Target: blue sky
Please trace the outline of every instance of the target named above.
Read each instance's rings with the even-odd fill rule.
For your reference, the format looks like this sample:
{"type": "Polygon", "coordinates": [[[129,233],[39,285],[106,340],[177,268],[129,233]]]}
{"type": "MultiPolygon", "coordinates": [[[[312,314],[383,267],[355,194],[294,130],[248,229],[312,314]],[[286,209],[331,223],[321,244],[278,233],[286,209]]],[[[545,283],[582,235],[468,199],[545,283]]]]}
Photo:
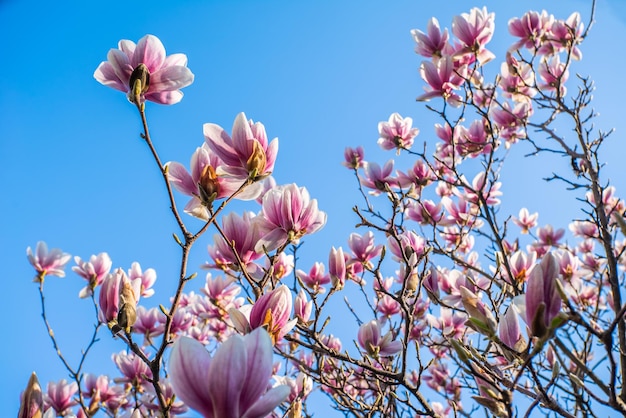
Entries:
{"type": "MultiPolygon", "coordinates": [[[[34,370],[43,382],[67,377],[41,324],[37,293],[24,250],[39,240],[84,258],[103,251],[109,252],[115,266],[127,269],[134,260],[158,272],[155,304],[165,300],[174,287],[178,253],[170,235],[175,230],[158,172],[139,136],[139,117],[122,93],[103,87],[93,79],[93,71],[120,39],[136,40],[148,33],[159,36],[169,53],[184,52],[196,77],[181,103],[174,106],[147,105],[152,135],[164,161],[173,160],[187,164],[193,151],[203,142],[202,123],[215,122],[229,130],[238,111],[265,125],[269,138],[279,137],[280,146],[275,175],[278,182],[304,185],[329,215],[325,230],[306,240],[300,267],[306,270],[314,260],[326,261],[330,246],[344,246],[356,220],[350,209],[359,199],[353,177],[341,164],[345,146],[365,145],[367,158],[381,163],[394,156],[377,148],[377,123],[395,112],[412,117],[422,132],[416,142],[432,140],[434,119],[413,99],[423,91],[417,70],[421,60],[414,52],[410,29],[424,29],[430,16],[437,16],[442,26],[449,27],[452,16],[483,4],[496,13],[496,34],[490,48],[500,61],[511,39],[505,27],[509,18],[544,8],[561,19],[578,9],[588,23],[589,1],[547,2],[447,1],[445,11],[439,2],[407,1],[247,1],[107,2],[69,1],[64,3],[0,0],[0,18],[3,64],[0,68],[0,159],[3,202],[0,206],[0,253],[6,266],[0,285],[4,299],[4,343],[0,347],[0,358],[5,382],[0,401],[4,411],[17,411],[19,393],[34,370]]],[[[626,121],[623,115],[623,70],[626,58],[620,48],[626,33],[626,5],[617,0],[598,1],[596,24],[583,48],[584,59],[572,69],[596,80],[595,108],[600,112],[597,128],[618,129],[605,150],[606,174],[622,192],[626,186],[623,165],[624,146],[620,139],[626,121]]],[[[556,193],[559,186],[540,182],[553,168],[548,159],[523,159],[528,147],[511,150],[511,166],[504,171],[503,210],[515,215],[522,205],[541,213],[539,222],[563,226],[580,213],[573,194],[556,193]]],[[[94,321],[88,303],[76,297],[84,281],[69,273],[65,279],[50,278],[46,281],[51,322],[69,359],[75,362],[94,321]]],[[[111,371],[110,354],[124,348],[104,334],[87,370],[102,373],[111,371]]],[[[197,246],[190,266],[197,266],[207,259],[205,247],[212,232],[197,246]]],[[[566,167],[567,161],[556,161],[556,167],[566,167]]]]}

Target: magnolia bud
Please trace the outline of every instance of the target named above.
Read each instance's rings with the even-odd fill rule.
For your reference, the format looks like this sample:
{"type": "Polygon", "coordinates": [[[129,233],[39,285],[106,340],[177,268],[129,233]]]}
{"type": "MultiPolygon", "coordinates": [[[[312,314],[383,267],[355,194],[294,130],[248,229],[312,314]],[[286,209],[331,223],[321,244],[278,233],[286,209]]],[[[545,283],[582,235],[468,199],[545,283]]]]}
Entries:
{"type": "Polygon", "coordinates": [[[199,180],[198,188],[200,196],[199,195],[200,199],[205,206],[210,206],[217,196],[219,192],[219,184],[217,180],[217,176],[215,171],[213,167],[207,164],[204,168],[199,180]]]}
{"type": "Polygon", "coordinates": [[[18,418],[41,418],[43,413],[43,395],[36,374],[33,372],[28,382],[26,389],[23,394],[19,412],[18,413],[18,418]]]}
{"type": "Polygon", "coordinates": [[[125,282],[120,293],[120,308],[117,317],[118,325],[128,333],[136,321],[137,316],[136,311],[136,304],[137,304],[133,289],[130,283],[125,282]]]}
{"type": "Polygon", "coordinates": [[[260,174],[264,173],[267,162],[265,151],[261,147],[258,141],[254,140],[253,143],[253,151],[246,163],[246,167],[248,171],[250,180],[257,180],[261,178],[260,174]]]}
{"type": "Polygon", "coordinates": [[[141,96],[147,92],[149,87],[150,81],[150,73],[146,65],[142,63],[137,66],[133,71],[130,77],[129,82],[129,87],[131,92],[130,96],[133,103],[135,103],[135,97],[141,96]]]}

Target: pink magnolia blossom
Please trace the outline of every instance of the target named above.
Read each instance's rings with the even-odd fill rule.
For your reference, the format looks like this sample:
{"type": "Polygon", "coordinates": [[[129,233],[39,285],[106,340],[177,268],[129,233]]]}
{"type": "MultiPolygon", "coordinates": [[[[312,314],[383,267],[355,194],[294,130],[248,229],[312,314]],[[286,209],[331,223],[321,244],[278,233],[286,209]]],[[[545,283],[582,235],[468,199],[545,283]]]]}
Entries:
{"type": "Polygon", "coordinates": [[[283,385],[287,385],[291,388],[291,392],[287,400],[287,401],[291,403],[299,399],[302,400],[306,398],[313,388],[313,381],[306,373],[300,372],[295,379],[291,378],[287,376],[275,376],[276,384],[283,385]]]}
{"type": "Polygon", "coordinates": [[[356,233],[351,233],[348,239],[348,244],[352,252],[353,258],[360,263],[371,268],[371,260],[379,256],[382,252],[383,244],[375,245],[374,239],[374,235],[372,231],[368,231],[363,235],[356,233]]]}
{"type": "MultiPolygon", "coordinates": [[[[136,306],[139,300],[141,293],[141,279],[136,278],[131,281],[123,270],[118,268],[114,273],[110,273],[104,280],[100,289],[99,302],[99,310],[98,315],[101,322],[106,323],[111,327],[117,324],[119,314],[124,302],[122,295],[125,291],[130,293],[133,296],[127,302],[136,306]]],[[[134,308],[132,305],[128,308],[134,308]]]]}
{"type": "Polygon", "coordinates": [[[547,335],[553,320],[560,312],[562,303],[561,298],[557,290],[556,280],[559,280],[559,267],[557,258],[551,253],[547,253],[543,258],[541,262],[533,268],[528,279],[525,297],[526,319],[527,324],[530,326],[532,335],[540,338],[547,335]]]}
{"type": "Polygon", "coordinates": [[[222,218],[222,225],[221,229],[224,235],[219,234],[215,234],[213,241],[214,245],[208,245],[208,252],[215,264],[209,265],[205,267],[216,267],[225,270],[240,271],[245,268],[250,274],[254,274],[261,268],[253,262],[263,256],[263,252],[256,251],[255,247],[261,236],[258,224],[255,220],[256,216],[251,212],[244,212],[242,216],[232,212],[222,218]],[[234,245],[235,254],[230,245],[234,245]]]}
{"type": "Polygon", "coordinates": [[[462,156],[465,157],[475,158],[481,155],[488,155],[496,145],[490,135],[487,133],[484,120],[474,120],[468,129],[462,125],[458,125],[455,134],[457,140],[455,146],[456,151],[462,156]]]}
{"type": "Polygon", "coordinates": [[[400,187],[407,188],[412,188],[416,190],[415,194],[419,196],[422,189],[437,179],[431,168],[422,160],[418,159],[414,164],[412,168],[406,172],[398,171],[398,175],[397,180],[400,187]]]}
{"type": "Polygon", "coordinates": [[[441,31],[439,23],[436,18],[432,17],[427,24],[427,32],[426,34],[419,30],[415,29],[411,30],[411,34],[416,43],[415,52],[418,54],[428,58],[440,58],[444,55],[449,55],[450,49],[450,45],[448,44],[449,36],[447,28],[441,31]]]}
{"type": "Polygon", "coordinates": [[[147,100],[162,104],[176,104],[182,99],[183,95],[180,89],[189,85],[193,82],[194,76],[187,67],[187,57],[183,54],[174,54],[166,57],[166,52],[164,46],[158,38],[152,35],[146,35],[136,44],[129,40],[120,40],[117,49],[111,49],[107,56],[108,61],[104,61],[99,65],[94,74],[95,79],[102,84],[127,93],[130,101],[134,102],[134,84],[139,72],[143,75],[143,82],[140,86],[140,102],[147,100]]]}
{"type": "Polygon", "coordinates": [[[461,340],[468,331],[468,328],[464,325],[468,317],[464,314],[459,312],[455,312],[451,309],[441,307],[439,317],[431,315],[428,316],[428,321],[431,326],[439,330],[444,337],[457,339],[461,340]]]}
{"type": "Polygon", "coordinates": [[[130,269],[128,271],[128,277],[131,282],[135,283],[138,279],[140,283],[140,290],[139,295],[142,297],[149,297],[155,294],[154,289],[152,289],[157,277],[156,271],[152,268],[148,268],[144,272],[138,262],[133,262],[130,269]]]}
{"type": "Polygon", "coordinates": [[[114,354],[111,356],[113,361],[123,376],[119,381],[129,383],[132,385],[138,385],[145,382],[152,377],[151,371],[147,364],[142,359],[132,352],[121,351],[120,353],[114,354]]]}
{"type": "Polygon", "coordinates": [[[535,73],[533,67],[526,63],[520,63],[510,54],[506,54],[506,62],[501,63],[501,72],[498,85],[502,91],[503,96],[511,99],[517,103],[529,103],[531,98],[537,94],[537,90],[533,87],[535,84],[535,73]]]}
{"type": "Polygon", "coordinates": [[[35,278],[35,281],[42,282],[46,275],[53,275],[59,277],[65,277],[64,267],[71,258],[71,254],[64,253],[59,249],[55,248],[49,251],[45,242],[39,240],[34,254],[30,247],[27,248],[27,257],[30,263],[35,269],[38,274],[35,278]]]}
{"type": "Polygon", "coordinates": [[[294,258],[293,254],[286,254],[285,252],[281,252],[272,260],[266,257],[265,260],[265,267],[262,269],[258,269],[252,276],[260,280],[266,275],[269,274],[274,282],[277,282],[291,274],[294,267],[294,258]]]}
{"type": "MultiPolygon", "coordinates": [[[[509,263],[510,269],[514,280],[515,281],[511,283],[522,283],[526,282],[532,269],[535,265],[537,255],[534,251],[527,254],[521,251],[515,251],[510,257],[509,263]]],[[[504,269],[503,273],[506,277],[508,274],[504,269]]]]}
{"type": "Polygon", "coordinates": [[[539,74],[543,82],[539,84],[539,87],[545,91],[551,91],[556,92],[560,96],[565,96],[567,91],[565,84],[569,76],[569,71],[566,64],[561,62],[558,55],[554,55],[543,60],[539,67],[539,74]]]}
{"type": "Polygon", "coordinates": [[[414,266],[421,257],[425,254],[426,248],[426,242],[423,238],[419,236],[413,231],[409,230],[400,234],[396,239],[392,236],[388,236],[388,247],[393,255],[393,259],[399,262],[403,262],[405,258],[414,266]]]}
{"type": "Polygon", "coordinates": [[[572,58],[576,60],[582,59],[582,53],[577,45],[581,43],[584,27],[584,25],[581,21],[581,17],[578,12],[574,12],[565,20],[555,20],[552,24],[550,35],[542,45],[540,52],[547,54],[556,54],[563,51],[570,53],[572,58]]]}
{"type": "Polygon", "coordinates": [[[411,148],[415,138],[419,133],[419,128],[412,128],[413,119],[409,117],[403,118],[397,113],[393,113],[387,122],[382,121],[378,123],[379,138],[377,143],[385,150],[397,149],[398,155],[402,149],[407,150],[411,148]]]}
{"type": "Polygon", "coordinates": [[[344,152],[344,160],[341,164],[350,169],[357,169],[363,167],[364,159],[364,151],[362,145],[355,148],[347,147],[344,152]]]}
{"type": "Polygon", "coordinates": [[[83,261],[80,257],[76,256],[74,259],[77,265],[71,268],[73,271],[88,281],[88,285],[79,292],[79,298],[85,298],[91,296],[95,288],[101,284],[104,279],[109,273],[112,265],[112,261],[107,253],[101,253],[97,255],[92,255],[88,261],[83,261]]]}
{"type": "Polygon", "coordinates": [[[265,328],[268,332],[274,344],[282,339],[295,325],[297,321],[296,319],[289,321],[292,309],[292,293],[286,285],[281,285],[275,289],[262,295],[254,304],[251,309],[249,322],[252,330],[261,327],[265,328]]]}
{"type": "Polygon", "coordinates": [[[392,174],[394,164],[394,160],[390,160],[381,168],[376,162],[366,162],[364,165],[364,176],[360,180],[361,184],[366,187],[372,189],[369,194],[376,196],[388,191],[387,188],[393,188],[398,185],[397,180],[392,174]]]}
{"type": "Polygon", "coordinates": [[[485,172],[481,171],[472,180],[471,188],[465,188],[465,200],[472,204],[480,206],[484,203],[489,206],[495,206],[500,204],[499,196],[503,195],[500,190],[501,186],[501,182],[487,181],[485,172]]]}
{"type": "Polygon", "coordinates": [[[333,246],[330,251],[328,264],[329,268],[329,273],[334,287],[338,289],[342,289],[345,283],[346,277],[346,259],[342,248],[337,249],[333,246]]]}
{"type": "Polygon", "coordinates": [[[520,209],[518,217],[513,217],[512,219],[515,224],[521,228],[521,233],[528,234],[530,229],[533,228],[537,225],[538,214],[537,212],[530,214],[527,208],[520,209]]]}
{"type": "Polygon", "coordinates": [[[552,27],[554,20],[554,15],[549,15],[544,9],[541,13],[534,11],[529,11],[520,18],[513,18],[508,21],[508,31],[514,36],[520,38],[517,42],[513,44],[510,50],[515,50],[524,47],[532,51],[536,51],[546,40],[552,27]]]}
{"type": "Polygon", "coordinates": [[[303,187],[299,187],[295,184],[277,187],[267,192],[263,199],[262,212],[257,218],[261,238],[256,244],[255,248],[257,252],[271,251],[289,243],[297,244],[304,235],[314,233],[323,227],[326,222],[326,213],[318,210],[317,199],[310,199],[308,191],[303,187]]]}
{"type": "Polygon", "coordinates": [[[126,398],[126,391],[124,387],[120,385],[115,385],[113,379],[111,379],[105,375],[98,376],[91,374],[86,374],[84,380],[85,391],[83,392],[83,396],[87,399],[91,399],[91,405],[97,405],[101,403],[108,411],[115,413],[121,406],[125,405],[128,401],[126,398]]]}
{"type": "MultiPolygon", "coordinates": [[[[169,182],[180,192],[193,198],[185,205],[184,211],[193,216],[207,221],[210,216],[209,209],[214,201],[232,196],[240,189],[245,179],[232,177],[218,173],[218,168],[225,164],[211,151],[206,143],[201,147],[197,148],[191,158],[190,166],[191,174],[187,171],[183,165],[177,162],[170,162],[166,164],[169,182]]],[[[258,185],[245,187],[236,197],[242,200],[255,199],[260,192],[258,185]]]]}
{"type": "Polygon", "coordinates": [[[498,325],[498,335],[501,341],[509,348],[519,351],[524,348],[525,342],[523,338],[519,324],[517,313],[512,305],[508,307],[508,308],[505,314],[500,318],[500,322],[498,325]]]}
{"type": "Polygon", "coordinates": [[[312,305],[313,301],[309,301],[306,293],[302,287],[295,299],[294,306],[295,315],[298,320],[299,324],[306,324],[309,320],[312,310],[312,305]]]}
{"type": "Polygon", "coordinates": [[[379,356],[386,357],[395,355],[402,350],[402,342],[397,340],[393,340],[394,337],[392,332],[388,331],[383,337],[382,334],[381,324],[377,320],[373,320],[363,324],[359,327],[358,334],[358,341],[361,348],[367,352],[371,356],[376,358],[379,356]]]}
{"type": "Polygon", "coordinates": [[[417,97],[417,101],[427,101],[436,97],[442,97],[446,102],[452,106],[457,107],[463,102],[463,98],[454,90],[459,90],[461,86],[465,81],[463,75],[466,70],[464,67],[456,69],[453,61],[449,55],[435,61],[434,63],[426,61],[422,62],[420,69],[421,78],[429,84],[423,89],[427,92],[417,97]]]}
{"type": "Polygon", "coordinates": [[[177,396],[189,407],[199,412],[204,418],[263,418],[288,397],[291,391],[288,385],[281,385],[267,390],[272,373],[272,344],[269,335],[262,329],[258,329],[245,336],[233,335],[218,348],[213,358],[201,343],[187,337],[182,337],[176,340],[173,346],[169,362],[171,383],[177,396]]]}
{"type": "Polygon", "coordinates": [[[77,404],[77,402],[74,397],[78,390],[77,382],[72,382],[68,383],[65,379],[62,379],[58,382],[49,382],[47,386],[47,391],[44,395],[44,409],[53,408],[57,414],[64,416],[69,412],[71,407],[77,404]]]}
{"type": "MultiPolygon", "coordinates": [[[[216,174],[229,176],[237,179],[257,181],[269,176],[273,171],[278,149],[278,138],[273,139],[269,144],[264,125],[259,122],[255,123],[251,120],[247,120],[243,112],[236,116],[232,130],[232,137],[219,125],[208,123],[204,124],[203,128],[206,144],[219,158],[224,163],[216,168],[216,174]]],[[[257,193],[261,192],[260,186],[257,193]]]]}
{"type": "Polygon", "coordinates": [[[311,268],[308,274],[302,270],[298,269],[296,273],[297,278],[307,287],[315,293],[323,293],[327,290],[323,286],[327,284],[331,283],[331,279],[329,275],[325,273],[325,268],[324,264],[319,262],[315,262],[311,268]]]}
{"type": "Polygon", "coordinates": [[[137,319],[133,327],[133,333],[143,335],[144,339],[144,345],[152,344],[152,338],[163,334],[164,326],[159,320],[161,313],[158,308],[147,309],[142,306],[137,306],[137,319]]]}
{"type": "Polygon", "coordinates": [[[457,52],[457,55],[461,53],[474,56],[479,63],[483,64],[491,60],[496,56],[484,47],[491,39],[495,30],[495,13],[488,13],[486,7],[481,8],[483,9],[473,8],[469,13],[463,13],[459,16],[453,17],[452,32],[461,42],[464,48],[457,52]]]}
{"type": "Polygon", "coordinates": [[[406,217],[422,225],[430,224],[431,225],[437,224],[442,225],[443,215],[442,205],[441,202],[436,204],[431,200],[426,199],[419,202],[409,202],[406,209],[406,217]]]}
{"type": "Polygon", "coordinates": [[[498,129],[499,136],[506,141],[506,145],[507,147],[515,143],[520,139],[526,137],[525,127],[527,119],[532,115],[532,108],[528,103],[524,102],[517,103],[512,109],[508,102],[504,102],[500,107],[494,107],[491,114],[493,121],[498,129]]]}

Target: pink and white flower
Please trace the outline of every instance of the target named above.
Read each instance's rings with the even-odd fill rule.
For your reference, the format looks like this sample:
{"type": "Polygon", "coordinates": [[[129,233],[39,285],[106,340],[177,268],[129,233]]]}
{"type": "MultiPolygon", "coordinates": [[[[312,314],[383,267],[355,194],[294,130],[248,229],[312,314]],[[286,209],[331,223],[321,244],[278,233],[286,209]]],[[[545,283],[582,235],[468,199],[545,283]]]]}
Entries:
{"type": "Polygon", "coordinates": [[[272,354],[272,344],[269,336],[265,330],[258,329],[245,336],[233,335],[220,346],[212,357],[202,344],[188,337],[182,337],[176,340],[173,346],[169,362],[171,383],[177,396],[189,407],[199,412],[206,418],[238,417],[255,418],[264,418],[282,402],[287,399],[291,391],[288,385],[280,385],[268,390],[268,385],[273,371],[272,354]]]}
{"type": "Polygon", "coordinates": [[[117,49],[111,49],[107,56],[108,61],[102,62],[95,71],[94,78],[102,84],[127,93],[130,101],[134,103],[134,83],[138,76],[142,82],[140,86],[140,102],[142,103],[146,100],[162,104],[176,104],[182,99],[183,93],[179,90],[193,83],[194,76],[187,67],[187,57],[183,54],[175,54],[167,56],[164,46],[156,36],[146,35],[136,44],[129,40],[120,40],[117,49]]]}
{"type": "MultiPolygon", "coordinates": [[[[232,138],[221,126],[211,123],[205,123],[203,128],[206,144],[219,158],[224,163],[215,169],[218,176],[222,174],[242,180],[258,181],[268,176],[273,172],[278,150],[278,138],[273,139],[269,144],[264,125],[259,122],[255,123],[251,120],[248,120],[243,112],[236,116],[232,130],[232,138]]],[[[262,189],[258,186],[258,194],[262,189]]]]}
{"type": "Polygon", "coordinates": [[[326,213],[318,210],[317,199],[311,199],[305,187],[299,187],[295,184],[283,186],[279,186],[267,192],[263,199],[262,212],[257,218],[261,238],[256,244],[255,248],[257,252],[271,251],[289,243],[297,244],[304,235],[314,233],[323,227],[326,222],[326,213]]]}

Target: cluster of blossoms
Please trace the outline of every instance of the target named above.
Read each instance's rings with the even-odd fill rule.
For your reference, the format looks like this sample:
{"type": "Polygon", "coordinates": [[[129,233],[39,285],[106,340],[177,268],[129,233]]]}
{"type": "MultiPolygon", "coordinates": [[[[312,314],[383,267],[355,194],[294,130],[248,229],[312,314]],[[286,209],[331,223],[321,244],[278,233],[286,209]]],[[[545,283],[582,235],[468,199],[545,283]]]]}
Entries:
{"type": "MultiPolygon", "coordinates": [[[[549,127],[560,113],[579,119],[591,90],[586,83],[571,109],[563,102],[571,59],[580,59],[583,28],[577,13],[562,21],[544,12],[531,12],[509,22],[509,31],[516,39],[493,83],[487,83],[484,68],[496,55],[486,48],[495,31],[495,14],[476,8],[453,19],[451,34],[432,18],[425,32],[412,30],[418,55],[428,58],[419,67],[426,86],[418,101],[441,102],[444,124],[436,124],[432,156],[412,150],[419,133],[411,118],[394,113],[378,125],[379,147],[411,158],[410,169],[394,171],[394,159],[382,165],[366,160],[363,147],[346,149],[343,164],[357,175],[366,206],[354,209],[365,232],[349,234],[346,247],[331,247],[326,258],[305,269],[295,265],[302,238],[323,228],[327,218],[303,186],[276,184],[273,178],[279,140],[268,141],[264,125],[237,114],[230,134],[214,123],[204,124],[204,143],[192,154],[189,171],[177,161],[160,166],[184,240],[175,237],[182,250],[181,275],[169,308],[142,305],[152,294],[157,272],[133,263],[130,269],[114,268],[108,253],[74,258],[73,271],[88,282],[78,295],[97,305],[97,327],[90,346],[96,341],[98,327],[105,324],[127,349],[113,355],[118,377],[86,375],[65,363],[73,380],[50,383],[45,394],[33,374],[23,395],[20,416],[93,416],[100,411],[110,416],[175,416],[190,408],[209,418],[281,416],[275,410],[293,417],[303,416],[308,395],[316,388],[328,396],[341,412],[386,416],[467,416],[479,406],[495,416],[510,416],[522,397],[534,408],[568,417],[568,403],[578,401],[581,415],[593,399],[626,415],[615,386],[603,383],[594,370],[606,366],[619,379],[618,363],[626,365],[626,346],[614,357],[614,339],[626,341],[620,286],[626,270],[626,241],[616,238],[626,232],[625,205],[612,188],[601,186],[596,148],[579,128],[584,152],[549,127]],[[572,240],[565,240],[565,230],[538,224],[539,215],[523,207],[516,216],[501,217],[503,195],[499,167],[507,149],[523,139],[534,145],[526,126],[533,126],[556,142],[560,154],[573,158],[577,179],[567,183],[589,191],[583,198],[589,217],[569,223],[572,240]],[[208,250],[206,284],[195,292],[185,288],[195,275],[186,273],[188,254],[193,243],[211,227],[216,231],[208,250]],[[324,310],[341,294],[358,324],[349,334],[352,346],[328,331],[339,322],[324,310]],[[190,233],[176,210],[172,187],[190,198],[183,211],[206,222],[196,234],[190,233]],[[231,199],[247,200],[257,211],[221,214],[231,199]],[[364,310],[355,310],[352,299],[357,288],[364,299],[364,310]],[[533,122],[537,108],[552,109],[544,121],[533,122]],[[603,360],[592,364],[594,345],[607,352],[603,360]]],[[[127,93],[145,121],[145,100],[172,105],[182,98],[181,88],[194,81],[182,53],[167,57],[161,42],[150,34],[136,44],[123,40],[94,73],[97,81],[127,93]]],[[[43,296],[45,276],[62,276],[71,256],[41,243],[26,252],[43,296]]],[[[147,129],[143,136],[152,148],[147,129]]]]}

